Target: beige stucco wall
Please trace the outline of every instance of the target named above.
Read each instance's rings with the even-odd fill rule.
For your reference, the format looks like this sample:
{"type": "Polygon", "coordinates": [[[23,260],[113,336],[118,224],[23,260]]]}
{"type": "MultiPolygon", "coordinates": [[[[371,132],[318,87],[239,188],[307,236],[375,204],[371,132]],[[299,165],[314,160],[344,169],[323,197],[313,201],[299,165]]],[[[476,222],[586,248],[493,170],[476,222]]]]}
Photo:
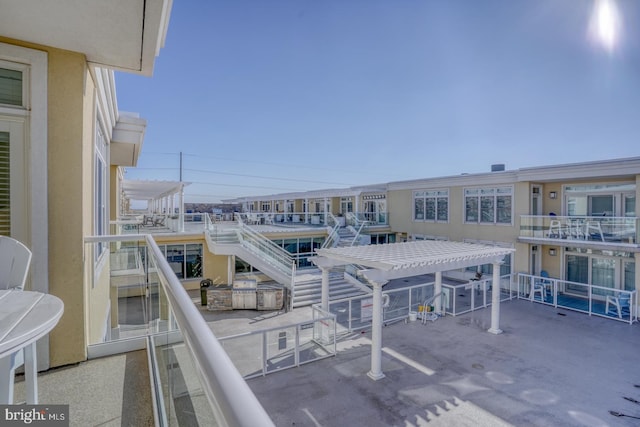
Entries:
{"type": "MultiPolygon", "coordinates": [[[[173,236],[153,236],[158,245],[185,244],[201,244],[203,247],[203,269],[202,273],[204,278],[209,278],[218,284],[227,284],[227,276],[228,255],[216,255],[210,252],[203,234],[192,234],[194,235],[182,236],[177,235],[173,236]]],[[[196,279],[194,280],[187,280],[181,281],[186,290],[198,290],[202,279],[196,279]]]]}
{"type": "Polygon", "coordinates": [[[91,233],[91,199],[92,189],[91,158],[93,143],[91,135],[93,112],[93,85],[89,77],[84,55],[53,49],[49,51],[49,78],[48,82],[49,98],[48,150],[49,246],[50,292],[64,300],[65,311],[58,325],[50,334],[50,359],[52,367],[86,360],[86,345],[84,313],[86,303],[83,276],[83,236],[91,233]]]}

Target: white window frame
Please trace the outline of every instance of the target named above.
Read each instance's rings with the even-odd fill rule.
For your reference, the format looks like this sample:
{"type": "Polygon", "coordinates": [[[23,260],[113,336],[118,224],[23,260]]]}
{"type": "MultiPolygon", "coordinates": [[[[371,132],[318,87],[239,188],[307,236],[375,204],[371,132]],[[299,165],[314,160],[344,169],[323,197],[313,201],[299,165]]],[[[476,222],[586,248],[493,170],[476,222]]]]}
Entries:
{"type": "MultiPolygon", "coordinates": [[[[94,171],[93,178],[94,182],[93,193],[93,222],[94,230],[93,234],[97,236],[109,234],[109,197],[108,188],[109,172],[108,149],[108,142],[107,133],[103,126],[104,121],[97,112],[96,114],[94,140],[94,171]]],[[[96,242],[94,249],[94,260],[96,264],[95,272],[98,274],[106,261],[106,255],[108,252],[108,245],[103,242],[96,242]]]]}
{"type": "Polygon", "coordinates": [[[503,186],[488,186],[463,188],[463,222],[467,224],[494,225],[501,226],[514,226],[514,187],[511,185],[503,186]],[[498,222],[498,197],[503,197],[507,196],[511,198],[510,209],[510,222],[498,222]],[[491,221],[483,221],[482,212],[482,198],[493,198],[492,207],[493,213],[491,221]],[[469,221],[467,215],[467,199],[476,199],[477,209],[477,221],[469,221]],[[508,189],[508,192],[503,192],[508,189]]]}
{"type": "Polygon", "coordinates": [[[30,72],[31,67],[27,64],[19,62],[8,61],[0,59],[0,68],[22,72],[22,105],[6,104],[0,102],[0,107],[11,109],[16,109],[29,110],[31,105],[30,98],[30,90],[31,84],[29,84],[31,79],[30,72]]]}
{"type": "Polygon", "coordinates": [[[24,226],[19,235],[14,236],[30,247],[33,255],[30,278],[30,288],[35,291],[49,293],[48,242],[48,204],[47,195],[48,181],[47,177],[48,165],[47,157],[48,125],[48,57],[47,52],[0,42],[0,60],[5,68],[18,69],[23,70],[23,107],[4,104],[0,105],[0,115],[12,117],[17,120],[23,120],[25,155],[23,172],[25,177],[23,198],[29,209],[22,213],[24,226]]]}
{"type": "Polygon", "coordinates": [[[413,221],[416,222],[445,223],[449,223],[450,213],[450,193],[448,188],[446,189],[426,189],[414,191],[412,201],[413,199],[412,211],[413,221]],[[446,219],[439,219],[439,199],[446,199],[446,219]],[[427,218],[427,199],[433,200],[434,206],[434,218],[427,218]],[[422,201],[423,218],[416,218],[416,204],[418,201],[422,201]]]}

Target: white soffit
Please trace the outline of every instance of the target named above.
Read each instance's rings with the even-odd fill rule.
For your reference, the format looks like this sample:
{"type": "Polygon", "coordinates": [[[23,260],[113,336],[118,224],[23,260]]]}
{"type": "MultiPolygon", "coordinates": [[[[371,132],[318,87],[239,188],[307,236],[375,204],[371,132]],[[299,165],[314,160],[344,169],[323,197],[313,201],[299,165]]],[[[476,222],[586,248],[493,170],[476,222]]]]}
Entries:
{"type": "Polygon", "coordinates": [[[121,186],[121,190],[127,198],[135,200],[152,200],[177,194],[181,192],[183,188],[191,183],[176,181],[157,181],[151,180],[147,181],[143,180],[123,180],[121,186]]]}
{"type": "Polygon", "coordinates": [[[0,35],[6,37],[85,54],[89,62],[102,67],[151,75],[156,57],[164,42],[173,0],[57,0],[53,1],[31,0],[0,0],[0,35]]]}
{"type": "Polygon", "coordinates": [[[355,264],[371,268],[379,271],[377,276],[388,279],[425,274],[491,263],[498,262],[505,256],[515,251],[515,249],[468,243],[445,241],[415,241],[400,243],[339,248],[321,249],[315,250],[319,256],[329,258],[337,265],[355,264]]]}
{"type": "Polygon", "coordinates": [[[132,113],[127,113],[121,112],[117,121],[114,127],[110,144],[110,161],[112,165],[131,167],[136,166],[143,142],[146,125],[146,120],[143,119],[132,113]]]}

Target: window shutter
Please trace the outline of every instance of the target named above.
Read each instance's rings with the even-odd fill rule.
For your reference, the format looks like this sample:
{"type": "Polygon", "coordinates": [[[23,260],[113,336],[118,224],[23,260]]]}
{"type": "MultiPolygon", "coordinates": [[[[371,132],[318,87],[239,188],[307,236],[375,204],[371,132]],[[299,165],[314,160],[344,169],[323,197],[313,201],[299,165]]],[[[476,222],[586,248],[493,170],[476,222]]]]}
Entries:
{"type": "Polygon", "coordinates": [[[9,132],[0,132],[0,235],[10,236],[11,228],[10,190],[10,149],[9,132]]]}

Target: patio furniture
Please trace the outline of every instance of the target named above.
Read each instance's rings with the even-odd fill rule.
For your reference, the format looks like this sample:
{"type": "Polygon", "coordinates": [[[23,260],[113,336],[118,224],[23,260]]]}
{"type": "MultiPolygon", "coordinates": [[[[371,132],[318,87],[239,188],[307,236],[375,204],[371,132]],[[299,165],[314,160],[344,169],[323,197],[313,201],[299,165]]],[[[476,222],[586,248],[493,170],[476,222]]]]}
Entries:
{"type": "Polygon", "coordinates": [[[0,236],[0,290],[13,289],[23,289],[26,281],[32,255],[31,251],[22,243],[15,239],[5,236],[0,236]]]}
{"type": "Polygon", "coordinates": [[[585,225],[585,233],[587,238],[595,239],[599,239],[603,242],[605,241],[603,232],[599,221],[587,221],[585,225]]]}
{"type": "Polygon", "coordinates": [[[540,275],[543,279],[534,281],[530,294],[530,300],[534,302],[536,293],[539,293],[541,302],[546,302],[547,287],[552,286],[552,281],[548,280],[549,276],[548,272],[542,269],[540,275]]]}
{"type": "Polygon", "coordinates": [[[439,316],[435,311],[427,311],[428,307],[432,306],[434,302],[437,298],[441,297],[442,293],[439,293],[426,300],[425,301],[422,306],[422,311],[419,310],[418,315],[423,325],[428,321],[432,321],[433,322],[437,320],[439,316]]]}
{"type": "Polygon", "coordinates": [[[161,227],[165,226],[165,216],[163,215],[155,215],[153,219],[153,224],[151,224],[155,227],[161,227]]]}
{"type": "MultiPolygon", "coordinates": [[[[32,252],[22,243],[15,239],[5,236],[0,236],[0,290],[14,290],[23,291],[28,273],[32,256],[32,252]]],[[[9,387],[13,388],[15,369],[24,364],[24,351],[20,350],[6,357],[10,358],[3,362],[4,366],[2,370],[7,370],[9,387]]]]}
{"type": "Polygon", "coordinates": [[[548,237],[551,238],[563,238],[564,232],[561,221],[559,220],[550,220],[550,223],[548,233],[548,237]]]}
{"type": "Polygon", "coordinates": [[[628,316],[630,313],[630,294],[626,293],[621,293],[616,296],[606,295],[605,314],[610,314],[610,309],[612,315],[615,308],[615,314],[617,314],[618,318],[622,318],[623,314],[628,316]]]}

